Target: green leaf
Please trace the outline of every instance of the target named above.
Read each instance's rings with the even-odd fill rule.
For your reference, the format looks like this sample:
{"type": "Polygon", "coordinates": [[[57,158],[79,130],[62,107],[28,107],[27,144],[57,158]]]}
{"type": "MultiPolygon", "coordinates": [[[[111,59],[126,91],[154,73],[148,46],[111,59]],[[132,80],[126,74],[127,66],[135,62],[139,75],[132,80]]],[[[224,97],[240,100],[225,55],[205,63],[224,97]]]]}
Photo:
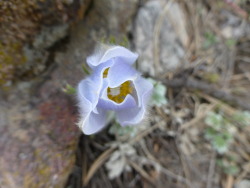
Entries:
{"type": "Polygon", "coordinates": [[[241,111],[237,112],[237,113],[233,115],[233,120],[235,121],[243,126],[250,126],[250,112],[248,111],[241,111]]]}
{"type": "Polygon", "coordinates": [[[232,47],[235,46],[236,42],[236,40],[234,39],[227,39],[226,42],[225,42],[228,47],[232,47]]]}
{"type": "Polygon", "coordinates": [[[233,135],[229,132],[225,130],[226,131],[221,132],[221,137],[226,141],[224,142],[230,143],[233,139],[233,135]]]}
{"type": "Polygon", "coordinates": [[[214,128],[210,127],[209,126],[206,130],[205,128],[205,138],[209,140],[215,139],[214,138],[218,133],[214,128]]]}
{"type": "Polygon", "coordinates": [[[153,84],[154,88],[150,103],[152,105],[154,105],[159,107],[163,105],[167,104],[167,100],[165,96],[167,91],[167,90],[166,86],[161,83],[154,80],[150,78],[148,80],[153,84]]]}
{"type": "Polygon", "coordinates": [[[115,36],[110,36],[109,39],[109,43],[112,44],[116,45],[117,44],[117,40],[116,40],[115,36]]]}
{"type": "Polygon", "coordinates": [[[127,136],[132,137],[136,135],[137,131],[137,127],[135,126],[127,126],[123,127],[118,123],[116,122],[115,121],[109,129],[109,133],[113,135],[123,136],[127,136]]]}
{"type": "Polygon", "coordinates": [[[235,164],[228,161],[223,158],[224,159],[218,159],[216,160],[216,164],[222,169],[224,173],[232,175],[235,175],[239,173],[239,167],[235,164]]]}
{"type": "Polygon", "coordinates": [[[211,83],[218,83],[219,79],[220,81],[220,75],[218,73],[206,72],[208,73],[203,73],[203,78],[207,81],[211,83]]]}
{"type": "Polygon", "coordinates": [[[230,165],[230,166],[225,167],[223,171],[227,174],[234,175],[238,174],[240,170],[238,166],[234,165],[230,165]]]}
{"type": "Polygon", "coordinates": [[[229,143],[227,140],[224,139],[222,135],[217,135],[217,137],[216,135],[212,141],[212,145],[217,152],[221,154],[222,154],[228,151],[229,143]]]}
{"type": "Polygon", "coordinates": [[[65,88],[61,89],[64,90],[62,91],[68,94],[72,95],[76,94],[76,89],[71,86],[70,84],[66,84],[65,88]]]}
{"type": "Polygon", "coordinates": [[[220,130],[222,129],[224,122],[223,124],[224,120],[224,119],[222,115],[214,112],[209,112],[207,115],[206,119],[205,117],[205,123],[210,126],[219,131],[220,130]]]}
{"type": "Polygon", "coordinates": [[[215,35],[211,32],[206,32],[204,36],[205,38],[205,42],[204,40],[203,46],[204,48],[208,48],[215,44],[217,41],[217,39],[215,35]]]}
{"type": "Polygon", "coordinates": [[[124,37],[123,35],[122,40],[119,44],[124,47],[128,48],[129,46],[129,41],[127,37],[125,35],[124,37]]]}
{"type": "Polygon", "coordinates": [[[83,65],[82,63],[82,70],[83,70],[85,74],[90,75],[90,71],[89,70],[84,63],[83,65]]]}
{"type": "Polygon", "coordinates": [[[103,37],[101,40],[102,43],[112,45],[118,45],[128,48],[129,46],[129,41],[127,37],[126,36],[126,35],[118,37],[116,37],[113,35],[112,35],[108,37],[103,37]]]}
{"type": "Polygon", "coordinates": [[[221,168],[225,167],[224,166],[224,163],[222,159],[217,159],[216,161],[216,165],[217,165],[221,168]]]}

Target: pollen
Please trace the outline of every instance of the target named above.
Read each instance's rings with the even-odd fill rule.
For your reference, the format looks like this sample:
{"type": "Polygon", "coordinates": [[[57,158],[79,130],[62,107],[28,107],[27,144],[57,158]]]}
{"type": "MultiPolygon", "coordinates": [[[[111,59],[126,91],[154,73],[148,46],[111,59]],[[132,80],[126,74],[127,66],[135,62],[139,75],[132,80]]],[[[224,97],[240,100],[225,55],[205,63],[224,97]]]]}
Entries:
{"type": "MultiPolygon", "coordinates": [[[[109,99],[119,104],[120,103],[122,103],[128,94],[132,94],[133,90],[133,88],[130,81],[127,81],[123,83],[120,86],[113,88],[108,87],[107,90],[107,94],[109,99]]],[[[107,78],[109,70],[109,68],[106,68],[103,73],[103,78],[107,78]]]]}
{"type": "MultiPolygon", "coordinates": [[[[109,99],[119,104],[120,103],[122,103],[128,94],[132,94],[133,90],[133,89],[132,85],[130,81],[127,81],[123,83],[120,86],[113,88],[108,87],[107,90],[107,94],[109,99]]],[[[107,69],[104,71],[105,72],[107,69]]]]}
{"type": "Polygon", "coordinates": [[[106,68],[103,73],[103,78],[107,78],[108,73],[109,69],[110,68],[106,68]]]}

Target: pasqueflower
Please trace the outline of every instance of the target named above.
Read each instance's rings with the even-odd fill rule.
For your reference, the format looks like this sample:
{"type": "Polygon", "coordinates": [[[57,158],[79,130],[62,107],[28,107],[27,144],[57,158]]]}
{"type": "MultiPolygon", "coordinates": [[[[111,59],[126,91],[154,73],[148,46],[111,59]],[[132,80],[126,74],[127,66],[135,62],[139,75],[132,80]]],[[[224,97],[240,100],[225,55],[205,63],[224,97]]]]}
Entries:
{"type": "Polygon", "coordinates": [[[114,111],[118,122],[123,126],[137,124],[141,122],[145,115],[147,103],[151,94],[153,87],[151,83],[142,77],[140,73],[135,70],[132,66],[137,59],[138,55],[121,46],[103,46],[92,55],[87,58],[87,63],[92,70],[92,74],[88,77],[80,82],[77,88],[77,96],[79,104],[80,114],[80,120],[78,125],[86,135],[93,134],[104,128],[107,123],[107,113],[110,111],[114,111]]]}

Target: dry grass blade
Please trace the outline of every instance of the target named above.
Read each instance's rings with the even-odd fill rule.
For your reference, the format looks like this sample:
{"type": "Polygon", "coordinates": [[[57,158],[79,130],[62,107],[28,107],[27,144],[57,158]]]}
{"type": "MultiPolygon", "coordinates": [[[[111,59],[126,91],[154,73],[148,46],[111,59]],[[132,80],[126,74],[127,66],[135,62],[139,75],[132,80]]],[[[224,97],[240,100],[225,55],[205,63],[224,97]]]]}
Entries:
{"type": "Polygon", "coordinates": [[[193,186],[195,185],[192,185],[190,181],[183,177],[175,174],[172,172],[164,168],[161,168],[161,172],[162,172],[168,176],[174,179],[175,179],[180,182],[187,184],[190,188],[197,188],[193,186]]]}
{"type": "Polygon", "coordinates": [[[135,169],[135,170],[141,174],[141,176],[151,183],[153,184],[153,181],[149,175],[138,165],[132,161],[130,160],[128,160],[129,165],[135,169]]]}
{"type": "Polygon", "coordinates": [[[111,153],[115,150],[115,147],[111,148],[110,148],[103,152],[94,162],[89,169],[86,175],[87,176],[83,176],[83,184],[86,186],[95,173],[102,165],[109,157],[111,153]]]}
{"type": "Polygon", "coordinates": [[[161,172],[167,176],[168,176],[176,180],[177,181],[184,183],[190,187],[191,188],[197,188],[193,185],[192,185],[190,181],[183,177],[172,172],[165,168],[160,164],[157,162],[144,157],[142,158],[138,157],[138,159],[144,161],[149,164],[153,165],[155,168],[156,169],[161,172]]]}
{"type": "Polygon", "coordinates": [[[227,113],[230,115],[235,114],[236,111],[238,111],[234,108],[224,103],[223,103],[219,100],[215,98],[205,94],[202,94],[202,97],[212,103],[218,104],[220,108],[221,108],[227,113]]]}
{"type": "Polygon", "coordinates": [[[216,106],[219,103],[217,102],[212,102],[214,103],[210,105],[204,109],[203,109],[202,113],[197,114],[194,118],[187,122],[183,124],[180,128],[181,132],[183,130],[186,130],[197,123],[205,117],[207,113],[208,112],[212,111],[216,106]]]}
{"type": "Polygon", "coordinates": [[[10,173],[6,173],[3,175],[7,184],[9,188],[14,188],[18,186],[15,184],[14,178],[10,173]]]}
{"type": "Polygon", "coordinates": [[[246,166],[246,167],[243,172],[239,175],[235,181],[237,183],[241,181],[250,171],[250,161],[246,166]]]}
{"type": "Polygon", "coordinates": [[[216,85],[209,84],[203,81],[200,81],[196,79],[189,77],[182,77],[184,78],[169,80],[162,80],[162,84],[163,83],[169,87],[178,88],[180,88],[185,87],[186,89],[193,90],[199,90],[203,93],[214,97],[221,100],[240,107],[245,110],[250,110],[250,105],[242,100],[240,98],[230,94],[230,93],[220,90],[221,89],[214,86],[216,85]]]}
{"type": "Polygon", "coordinates": [[[127,143],[129,144],[133,144],[135,143],[144,137],[149,134],[154,130],[159,127],[164,125],[165,123],[164,119],[163,121],[161,121],[147,129],[136,136],[131,140],[127,143]]]}
{"type": "Polygon", "coordinates": [[[165,4],[162,12],[160,13],[158,18],[157,19],[154,30],[154,39],[153,44],[154,50],[154,54],[153,58],[154,56],[155,70],[157,74],[158,69],[161,67],[159,63],[160,63],[159,56],[159,42],[160,38],[159,40],[160,33],[164,19],[165,15],[166,17],[166,13],[169,9],[171,4],[172,4],[173,0],[171,0],[166,3],[165,4]]]}
{"type": "Polygon", "coordinates": [[[248,18],[248,13],[235,3],[232,1],[228,0],[224,0],[224,2],[228,4],[235,12],[243,18],[246,19],[248,18]]]}
{"type": "MultiPolygon", "coordinates": [[[[103,165],[104,162],[108,159],[111,154],[116,148],[117,147],[113,147],[108,149],[99,156],[94,162],[89,169],[86,175],[83,175],[83,180],[82,180],[84,185],[87,185],[90,180],[98,169],[99,168],[103,165]]],[[[162,121],[161,121],[148,129],[139,134],[133,139],[129,142],[129,144],[133,144],[141,139],[163,124],[164,123],[166,122],[162,121]]]]}
{"type": "Polygon", "coordinates": [[[214,176],[215,166],[216,153],[217,152],[213,151],[210,163],[208,175],[207,181],[207,185],[206,188],[212,188],[213,176],[214,176]]]}
{"type": "Polygon", "coordinates": [[[227,178],[225,186],[225,188],[233,188],[234,183],[234,179],[232,175],[228,175],[227,178]]]}

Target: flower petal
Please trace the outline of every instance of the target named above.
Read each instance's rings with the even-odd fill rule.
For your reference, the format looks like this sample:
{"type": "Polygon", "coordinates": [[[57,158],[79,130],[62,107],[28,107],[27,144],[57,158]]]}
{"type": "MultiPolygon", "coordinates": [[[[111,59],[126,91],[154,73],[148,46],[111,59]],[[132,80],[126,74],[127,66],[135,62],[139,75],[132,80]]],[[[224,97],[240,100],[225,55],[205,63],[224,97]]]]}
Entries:
{"type": "Polygon", "coordinates": [[[87,108],[88,108],[89,111],[93,110],[96,106],[99,99],[99,94],[101,81],[98,82],[96,79],[96,81],[89,78],[82,80],[79,84],[77,90],[77,94],[78,100],[80,104],[79,105],[80,109],[80,113],[85,112],[86,112],[87,108]],[[90,105],[91,107],[91,108],[89,107],[90,105]]]}
{"type": "Polygon", "coordinates": [[[139,74],[132,66],[127,64],[127,63],[122,62],[118,62],[114,64],[110,67],[108,74],[109,87],[113,88],[116,87],[117,87],[123,83],[129,80],[135,80],[138,75],[139,77],[139,74]]]}
{"type": "Polygon", "coordinates": [[[146,79],[142,77],[138,77],[134,82],[134,86],[137,93],[138,101],[138,106],[140,107],[147,104],[148,101],[151,95],[153,90],[153,86],[152,83],[147,80],[146,79]],[[144,99],[143,97],[144,95],[144,99]]]}
{"type": "MultiPolygon", "coordinates": [[[[103,89],[103,85],[107,85],[107,80],[104,84],[103,74],[104,70],[108,67],[112,66],[113,65],[113,61],[110,61],[100,66],[96,69],[95,69],[90,77],[81,81],[78,85],[77,91],[78,101],[81,103],[86,103],[86,99],[92,105],[92,109],[95,109],[96,105],[97,105],[98,101],[103,89]]],[[[83,108],[81,104],[80,109],[83,108]]]]}
{"type": "Polygon", "coordinates": [[[113,58],[119,58],[119,60],[125,63],[132,64],[135,62],[138,57],[138,55],[121,46],[111,46],[107,51],[107,46],[101,46],[99,50],[92,55],[88,57],[87,58],[87,62],[90,67],[93,68],[113,58]]]}
{"type": "Polygon", "coordinates": [[[117,112],[117,119],[119,123],[123,126],[130,125],[134,125],[139,123],[143,118],[145,114],[146,110],[146,105],[149,99],[152,92],[153,86],[152,84],[145,79],[140,77],[134,81],[134,84],[137,92],[138,100],[138,106],[132,108],[121,110],[117,112]]]}
{"type": "Polygon", "coordinates": [[[90,76],[90,77],[92,80],[96,80],[96,78],[99,82],[99,80],[103,80],[103,73],[105,70],[106,69],[111,67],[112,65],[113,67],[114,61],[112,60],[110,60],[106,62],[95,68],[93,72],[90,76]]]}
{"type": "MultiPolygon", "coordinates": [[[[99,100],[98,107],[108,110],[112,110],[116,111],[118,110],[132,108],[136,106],[136,102],[134,98],[130,95],[128,94],[122,103],[117,103],[109,99],[108,97],[102,98],[99,100]]],[[[105,95],[104,93],[103,95],[105,95]]]]}
{"type": "Polygon", "coordinates": [[[82,117],[81,118],[80,123],[79,121],[78,125],[82,130],[84,134],[88,135],[93,134],[98,132],[104,128],[106,124],[106,111],[102,109],[97,109],[98,113],[97,115],[95,112],[91,112],[88,116],[82,117]]]}

